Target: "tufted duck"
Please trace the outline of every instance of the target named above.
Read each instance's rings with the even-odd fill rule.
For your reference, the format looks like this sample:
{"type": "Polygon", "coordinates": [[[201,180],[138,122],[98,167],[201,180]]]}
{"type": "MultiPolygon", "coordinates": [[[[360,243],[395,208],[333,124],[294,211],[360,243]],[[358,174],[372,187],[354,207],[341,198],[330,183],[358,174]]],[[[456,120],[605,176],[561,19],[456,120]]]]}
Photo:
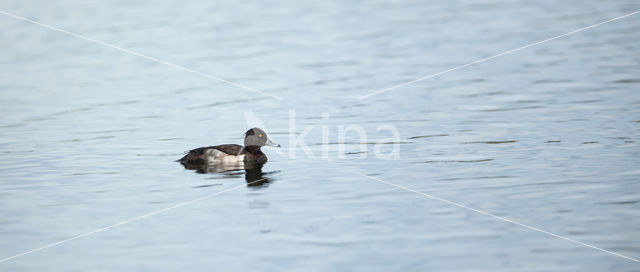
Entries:
{"type": "Polygon", "coordinates": [[[238,165],[247,163],[252,164],[263,164],[267,162],[267,157],[261,150],[261,146],[270,146],[281,147],[269,139],[264,131],[258,128],[251,128],[245,133],[244,146],[233,144],[228,144],[197,148],[190,151],[178,161],[184,165],[228,164],[233,165],[238,165]]]}

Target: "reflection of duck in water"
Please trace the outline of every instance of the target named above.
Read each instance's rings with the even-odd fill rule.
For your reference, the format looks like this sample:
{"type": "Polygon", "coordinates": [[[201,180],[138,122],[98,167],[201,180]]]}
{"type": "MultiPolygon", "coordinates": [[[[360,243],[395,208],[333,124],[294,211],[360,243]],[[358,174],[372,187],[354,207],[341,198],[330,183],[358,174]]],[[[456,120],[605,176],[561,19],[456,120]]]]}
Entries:
{"type": "Polygon", "coordinates": [[[273,172],[268,172],[266,173],[262,171],[262,165],[258,166],[260,167],[252,168],[245,168],[245,179],[247,183],[247,186],[262,186],[267,184],[271,182],[270,178],[264,176],[270,174],[273,172]]]}
{"type": "Polygon", "coordinates": [[[268,139],[266,133],[258,128],[252,128],[245,133],[244,146],[233,144],[228,144],[215,146],[203,147],[191,150],[184,156],[178,160],[186,169],[195,170],[199,173],[205,173],[214,172],[218,173],[227,172],[231,175],[238,175],[237,170],[245,170],[245,179],[249,186],[261,186],[271,181],[263,175],[271,173],[262,173],[262,165],[268,161],[266,155],[261,151],[261,147],[266,145],[279,147],[280,145],[274,143],[268,139]]]}
{"type": "Polygon", "coordinates": [[[229,176],[238,176],[242,174],[241,170],[244,170],[247,186],[262,186],[268,184],[273,180],[269,176],[272,174],[279,172],[280,171],[263,172],[262,169],[263,164],[250,164],[242,166],[242,165],[230,165],[214,164],[210,165],[208,164],[204,165],[182,164],[185,168],[190,170],[194,170],[198,173],[204,174],[207,173],[223,173],[229,176]]]}

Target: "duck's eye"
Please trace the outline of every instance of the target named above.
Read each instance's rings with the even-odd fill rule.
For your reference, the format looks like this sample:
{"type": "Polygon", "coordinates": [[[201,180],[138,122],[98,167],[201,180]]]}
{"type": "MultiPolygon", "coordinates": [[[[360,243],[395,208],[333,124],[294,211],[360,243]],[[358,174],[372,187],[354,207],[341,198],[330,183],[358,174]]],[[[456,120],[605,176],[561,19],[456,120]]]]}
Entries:
{"type": "Polygon", "coordinates": [[[258,137],[262,137],[263,135],[264,134],[259,134],[258,137]]]}

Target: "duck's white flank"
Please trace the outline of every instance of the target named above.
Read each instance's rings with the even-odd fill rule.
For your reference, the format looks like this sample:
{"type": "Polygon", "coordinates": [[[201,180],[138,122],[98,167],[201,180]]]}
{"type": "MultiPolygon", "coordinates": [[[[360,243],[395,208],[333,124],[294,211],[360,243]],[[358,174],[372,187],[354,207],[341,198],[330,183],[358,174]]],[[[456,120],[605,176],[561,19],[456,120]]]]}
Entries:
{"type": "Polygon", "coordinates": [[[227,154],[219,150],[215,149],[208,149],[206,155],[207,153],[207,158],[209,163],[213,163],[234,164],[243,163],[244,161],[244,156],[246,155],[233,155],[227,154]]]}

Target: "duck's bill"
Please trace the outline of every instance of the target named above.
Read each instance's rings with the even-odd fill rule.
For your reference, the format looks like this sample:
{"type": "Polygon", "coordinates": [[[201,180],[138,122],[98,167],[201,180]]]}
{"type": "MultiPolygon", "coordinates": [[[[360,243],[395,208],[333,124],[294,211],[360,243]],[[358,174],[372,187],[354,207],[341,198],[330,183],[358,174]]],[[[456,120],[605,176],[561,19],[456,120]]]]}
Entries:
{"type": "Polygon", "coordinates": [[[280,145],[274,142],[269,139],[267,139],[267,141],[265,145],[267,146],[280,147],[281,147],[280,145]]]}

